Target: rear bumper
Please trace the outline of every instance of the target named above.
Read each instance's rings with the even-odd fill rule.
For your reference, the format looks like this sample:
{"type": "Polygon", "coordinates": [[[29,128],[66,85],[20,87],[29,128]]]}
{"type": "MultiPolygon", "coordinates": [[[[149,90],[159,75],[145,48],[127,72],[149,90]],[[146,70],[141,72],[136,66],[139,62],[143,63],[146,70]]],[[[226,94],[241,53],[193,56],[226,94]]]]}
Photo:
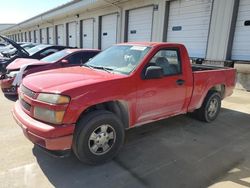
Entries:
{"type": "Polygon", "coordinates": [[[224,98],[227,97],[231,96],[233,93],[235,86],[231,86],[226,88],[224,96],[223,95],[224,98]]]}
{"type": "Polygon", "coordinates": [[[70,125],[58,125],[56,126],[47,124],[36,120],[31,117],[24,112],[21,107],[19,101],[17,101],[14,108],[12,112],[14,118],[17,123],[22,129],[24,134],[31,142],[40,146],[48,150],[66,150],[71,149],[73,136],[74,128],[74,124],[70,125]]]}

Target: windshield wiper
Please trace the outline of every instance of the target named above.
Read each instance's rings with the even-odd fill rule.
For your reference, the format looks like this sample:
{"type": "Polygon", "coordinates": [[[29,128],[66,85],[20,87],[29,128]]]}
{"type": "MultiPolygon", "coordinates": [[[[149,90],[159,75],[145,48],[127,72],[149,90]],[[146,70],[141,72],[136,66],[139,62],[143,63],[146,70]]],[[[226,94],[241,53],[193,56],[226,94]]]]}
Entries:
{"type": "Polygon", "coordinates": [[[112,73],[112,72],[114,69],[106,67],[100,66],[94,66],[85,64],[84,66],[94,69],[98,69],[103,70],[107,72],[112,73]]]}
{"type": "Polygon", "coordinates": [[[100,66],[95,66],[97,67],[92,67],[94,68],[104,70],[107,72],[109,72],[109,73],[113,71],[114,69],[100,66]]]}
{"type": "Polygon", "coordinates": [[[93,66],[91,66],[86,64],[81,65],[89,68],[92,69],[94,69],[93,66]]]}

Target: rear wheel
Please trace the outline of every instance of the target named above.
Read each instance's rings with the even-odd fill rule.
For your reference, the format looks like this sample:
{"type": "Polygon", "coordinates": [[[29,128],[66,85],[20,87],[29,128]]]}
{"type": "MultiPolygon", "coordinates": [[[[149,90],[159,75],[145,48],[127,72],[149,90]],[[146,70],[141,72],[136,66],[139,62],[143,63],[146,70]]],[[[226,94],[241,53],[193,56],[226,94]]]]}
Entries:
{"type": "Polygon", "coordinates": [[[201,108],[197,109],[194,113],[194,115],[197,119],[202,120],[200,121],[210,122],[214,121],[217,117],[220,111],[221,107],[221,98],[220,94],[216,91],[209,91],[207,95],[204,100],[203,104],[202,104],[201,108]]]}
{"type": "Polygon", "coordinates": [[[102,110],[91,112],[79,120],[77,124],[73,140],[73,150],[78,159],[83,162],[91,164],[100,164],[112,159],[118,153],[121,148],[123,144],[125,135],[123,126],[120,120],[116,115],[111,112],[106,111],[102,110]]]}

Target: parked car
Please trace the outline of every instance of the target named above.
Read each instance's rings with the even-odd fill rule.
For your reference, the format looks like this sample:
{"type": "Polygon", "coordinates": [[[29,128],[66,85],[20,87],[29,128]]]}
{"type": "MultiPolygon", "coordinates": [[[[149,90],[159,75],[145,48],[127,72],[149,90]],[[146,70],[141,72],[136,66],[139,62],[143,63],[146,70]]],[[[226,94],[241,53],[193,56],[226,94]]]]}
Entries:
{"type": "Polygon", "coordinates": [[[172,43],[127,43],[113,46],[99,54],[80,68],[78,67],[58,69],[30,75],[23,79],[23,83],[20,87],[19,100],[14,104],[13,117],[23,130],[26,137],[36,144],[49,151],[68,151],[72,150],[80,161],[95,164],[103,163],[117,155],[124,141],[126,129],[180,114],[194,113],[198,119],[207,122],[213,122],[220,112],[221,100],[232,94],[236,80],[236,70],[232,68],[223,68],[201,65],[191,65],[187,51],[184,45],[172,43]]]}
{"type": "MultiPolygon", "coordinates": [[[[5,46],[1,46],[0,49],[0,55],[3,56],[1,53],[5,51],[10,50],[15,48],[13,45],[9,44],[7,44],[8,42],[3,45],[5,46]]],[[[16,42],[16,44],[20,45],[24,44],[24,42],[16,42]]]]}
{"type": "MultiPolygon", "coordinates": [[[[1,53],[3,57],[11,58],[11,56],[15,55],[17,53],[17,49],[15,48],[11,48],[13,49],[9,49],[2,52],[1,53]]],[[[26,43],[19,45],[26,50],[27,50],[34,47],[38,45],[37,43],[26,43]]]]}
{"type": "Polygon", "coordinates": [[[90,58],[92,58],[97,54],[101,51],[100,50],[92,49],[66,49],[52,54],[40,60],[31,59],[19,58],[14,61],[7,66],[7,73],[1,76],[1,88],[4,94],[9,95],[17,95],[17,89],[21,82],[24,77],[30,74],[43,71],[48,70],[65,67],[70,67],[82,65],[87,62],[90,58]]]}
{"type": "Polygon", "coordinates": [[[0,58],[0,74],[2,74],[6,72],[6,69],[7,65],[14,61],[15,59],[20,58],[21,58],[41,59],[51,54],[67,48],[71,48],[72,47],[63,46],[51,45],[41,44],[27,50],[26,50],[18,44],[11,40],[7,38],[0,35],[0,37],[7,41],[9,43],[17,49],[17,53],[9,58],[4,57],[0,58]]]}
{"type": "Polygon", "coordinates": [[[13,46],[11,44],[7,44],[9,45],[1,46],[0,50],[0,55],[3,56],[1,53],[2,52],[8,50],[13,49],[13,46]]]}

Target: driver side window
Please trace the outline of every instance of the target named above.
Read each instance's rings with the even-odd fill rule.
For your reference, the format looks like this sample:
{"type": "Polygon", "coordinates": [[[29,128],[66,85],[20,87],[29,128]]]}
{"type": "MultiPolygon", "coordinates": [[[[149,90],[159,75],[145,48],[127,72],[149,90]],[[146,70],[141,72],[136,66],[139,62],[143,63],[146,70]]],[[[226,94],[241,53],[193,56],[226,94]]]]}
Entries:
{"type": "Polygon", "coordinates": [[[162,67],[163,71],[165,76],[172,75],[180,74],[181,72],[181,67],[180,60],[178,55],[178,51],[173,49],[166,49],[158,51],[150,61],[150,65],[158,66],[162,67]]]}
{"type": "Polygon", "coordinates": [[[69,62],[69,64],[74,64],[79,65],[83,63],[82,60],[82,54],[81,53],[78,53],[74,54],[67,58],[67,59],[69,62]]]}

